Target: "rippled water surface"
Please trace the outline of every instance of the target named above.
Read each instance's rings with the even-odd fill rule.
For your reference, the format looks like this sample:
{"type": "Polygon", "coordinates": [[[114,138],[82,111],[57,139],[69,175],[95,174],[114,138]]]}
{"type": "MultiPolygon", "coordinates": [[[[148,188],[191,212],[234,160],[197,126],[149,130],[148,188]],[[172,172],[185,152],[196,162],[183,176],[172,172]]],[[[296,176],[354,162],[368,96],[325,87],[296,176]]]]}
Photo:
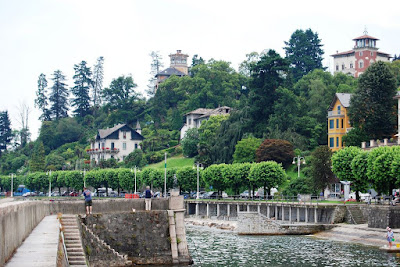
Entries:
{"type": "Polygon", "coordinates": [[[200,226],[187,225],[186,227],[188,244],[191,255],[195,263],[193,266],[347,266],[400,266],[400,255],[390,254],[383,252],[378,249],[367,246],[325,240],[321,240],[305,236],[241,236],[229,231],[222,230],[200,226]]]}

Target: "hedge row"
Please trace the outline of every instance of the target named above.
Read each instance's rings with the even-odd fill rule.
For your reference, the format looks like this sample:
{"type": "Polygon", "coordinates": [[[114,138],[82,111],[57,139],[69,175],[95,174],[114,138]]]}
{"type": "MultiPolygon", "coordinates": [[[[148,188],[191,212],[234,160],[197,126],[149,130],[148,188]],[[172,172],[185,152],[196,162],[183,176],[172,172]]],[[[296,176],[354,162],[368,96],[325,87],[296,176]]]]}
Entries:
{"type": "MultiPolygon", "coordinates": [[[[56,171],[51,173],[39,172],[31,173],[25,176],[17,176],[14,180],[14,189],[15,191],[19,184],[24,184],[27,188],[37,191],[48,191],[50,181],[52,190],[56,188],[68,188],[77,190],[81,190],[85,184],[94,188],[104,187],[132,191],[134,190],[135,175],[133,170],[124,168],[118,169],[108,169],[94,170],[86,172],[78,171],[56,171]]],[[[215,190],[221,191],[229,189],[238,194],[240,188],[245,187],[247,188],[264,186],[267,188],[276,187],[282,184],[286,180],[286,175],[281,165],[271,161],[257,163],[244,163],[228,165],[226,164],[212,165],[203,170],[199,168],[199,177],[200,187],[211,187],[215,190]]],[[[166,175],[167,179],[167,190],[178,187],[183,191],[195,191],[197,187],[197,168],[187,167],[182,168],[173,168],[167,169],[166,175]]],[[[147,185],[160,189],[164,189],[164,169],[145,169],[136,173],[137,190],[143,189],[147,185]]],[[[0,186],[3,191],[9,191],[11,187],[11,176],[0,176],[0,186]]]]}

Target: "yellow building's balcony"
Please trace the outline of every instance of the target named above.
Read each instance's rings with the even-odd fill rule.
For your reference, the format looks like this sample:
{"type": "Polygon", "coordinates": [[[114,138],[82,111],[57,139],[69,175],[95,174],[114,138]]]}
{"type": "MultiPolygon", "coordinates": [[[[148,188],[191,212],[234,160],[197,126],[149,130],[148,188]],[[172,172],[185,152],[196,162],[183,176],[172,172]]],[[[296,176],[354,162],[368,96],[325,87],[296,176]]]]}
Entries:
{"type": "Polygon", "coordinates": [[[345,117],[345,112],[340,110],[334,110],[332,111],[328,111],[328,118],[331,117],[345,117]]]}

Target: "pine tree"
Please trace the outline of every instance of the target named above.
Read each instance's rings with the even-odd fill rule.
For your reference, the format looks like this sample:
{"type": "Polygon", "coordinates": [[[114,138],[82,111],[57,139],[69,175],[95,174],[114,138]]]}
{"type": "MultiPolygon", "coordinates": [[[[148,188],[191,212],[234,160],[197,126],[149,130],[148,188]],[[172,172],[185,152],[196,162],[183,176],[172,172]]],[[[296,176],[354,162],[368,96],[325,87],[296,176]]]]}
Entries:
{"type": "Polygon", "coordinates": [[[310,28],[305,31],[301,30],[297,30],[291,35],[291,39],[287,42],[285,42],[286,47],[284,47],[285,53],[286,51],[286,56],[289,61],[291,65],[291,71],[296,82],[300,79],[305,75],[309,73],[315,69],[322,69],[322,57],[324,53],[322,49],[322,45],[317,33],[314,33],[310,28]]]}
{"type": "Polygon", "coordinates": [[[31,159],[29,163],[29,168],[31,172],[42,171],[46,170],[45,169],[45,151],[43,143],[41,141],[37,141],[35,145],[33,151],[31,159]]]}
{"type": "Polygon", "coordinates": [[[65,77],[60,70],[56,70],[53,74],[53,78],[52,79],[54,83],[51,89],[53,91],[51,91],[49,99],[51,103],[50,113],[50,117],[56,119],[67,117],[68,117],[68,96],[69,94],[65,82],[66,78],[65,77]]]}
{"type": "Polygon", "coordinates": [[[11,123],[8,115],[8,111],[3,111],[1,112],[0,113],[0,156],[2,151],[7,150],[7,145],[10,144],[12,137],[11,123]]]}
{"type": "Polygon", "coordinates": [[[93,90],[93,98],[92,96],[93,101],[93,105],[94,107],[98,107],[101,103],[101,97],[103,88],[103,84],[104,68],[103,70],[104,59],[103,57],[99,57],[96,64],[94,65],[93,70],[93,84],[92,82],[93,90]]]}
{"type": "Polygon", "coordinates": [[[76,97],[72,101],[72,106],[75,107],[74,113],[79,116],[83,117],[89,114],[90,105],[90,101],[89,90],[92,84],[92,80],[91,78],[92,74],[90,68],[86,66],[87,62],[83,61],[78,65],[74,65],[75,74],[73,77],[75,85],[72,89],[71,87],[72,94],[76,97]]]}
{"type": "Polygon", "coordinates": [[[39,76],[38,81],[38,89],[36,93],[37,98],[35,100],[35,107],[41,110],[42,112],[41,116],[38,118],[43,121],[47,121],[50,120],[50,111],[48,108],[47,87],[47,82],[46,77],[42,72],[39,76]]]}

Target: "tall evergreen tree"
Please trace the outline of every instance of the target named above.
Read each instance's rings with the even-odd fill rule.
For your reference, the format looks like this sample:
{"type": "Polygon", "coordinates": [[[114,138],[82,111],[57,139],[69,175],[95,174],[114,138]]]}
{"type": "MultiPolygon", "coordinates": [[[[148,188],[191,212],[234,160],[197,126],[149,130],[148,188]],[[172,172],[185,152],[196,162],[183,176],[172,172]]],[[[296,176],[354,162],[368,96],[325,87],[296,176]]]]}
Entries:
{"type": "Polygon", "coordinates": [[[29,163],[29,168],[31,172],[44,171],[45,169],[45,151],[43,143],[41,141],[37,141],[33,149],[33,151],[31,159],[29,163]]]}
{"type": "Polygon", "coordinates": [[[38,89],[36,93],[37,98],[35,100],[35,107],[41,110],[42,112],[41,116],[38,118],[43,121],[47,121],[50,120],[50,111],[48,108],[47,86],[48,85],[45,74],[41,73],[39,76],[38,81],[38,89]]]}
{"type": "Polygon", "coordinates": [[[108,108],[112,110],[117,109],[125,109],[129,108],[132,101],[138,98],[138,94],[133,90],[138,86],[134,82],[132,76],[124,77],[126,76],[121,76],[116,79],[113,79],[109,87],[103,90],[103,98],[108,108]]]}
{"type": "Polygon", "coordinates": [[[90,105],[90,101],[89,90],[92,84],[92,78],[91,80],[92,73],[89,67],[86,66],[86,61],[82,61],[79,65],[74,65],[75,74],[73,77],[75,86],[71,88],[72,93],[75,97],[72,101],[72,106],[75,107],[74,113],[78,116],[83,117],[89,114],[90,105]]]}
{"type": "Polygon", "coordinates": [[[66,79],[65,77],[60,70],[56,70],[53,74],[53,78],[52,79],[54,83],[51,89],[51,91],[49,99],[51,104],[50,113],[50,117],[56,119],[62,118],[68,116],[68,95],[69,95],[66,83],[65,84],[66,79]]]}
{"type": "Polygon", "coordinates": [[[373,64],[359,77],[359,86],[350,101],[349,114],[353,128],[358,128],[369,135],[370,138],[377,139],[389,137],[392,135],[395,130],[396,117],[396,102],[393,98],[396,94],[396,82],[393,74],[384,62],[379,61],[379,62],[373,64]]]}
{"type": "Polygon", "coordinates": [[[99,57],[96,64],[94,65],[93,70],[93,84],[92,82],[93,90],[93,96],[92,98],[94,107],[98,107],[101,103],[101,98],[103,87],[104,70],[103,66],[104,62],[104,58],[103,57],[99,57]]]}
{"type": "Polygon", "coordinates": [[[0,154],[1,156],[2,151],[7,150],[7,145],[10,144],[12,137],[11,123],[8,115],[8,111],[4,111],[0,112],[0,154]]]}
{"type": "Polygon", "coordinates": [[[298,81],[301,77],[318,68],[322,68],[322,57],[324,53],[322,49],[322,45],[317,33],[314,33],[310,28],[305,31],[301,30],[296,30],[291,36],[290,40],[287,42],[285,42],[286,47],[284,47],[287,59],[288,59],[291,65],[291,71],[293,75],[294,80],[298,81]]]}

